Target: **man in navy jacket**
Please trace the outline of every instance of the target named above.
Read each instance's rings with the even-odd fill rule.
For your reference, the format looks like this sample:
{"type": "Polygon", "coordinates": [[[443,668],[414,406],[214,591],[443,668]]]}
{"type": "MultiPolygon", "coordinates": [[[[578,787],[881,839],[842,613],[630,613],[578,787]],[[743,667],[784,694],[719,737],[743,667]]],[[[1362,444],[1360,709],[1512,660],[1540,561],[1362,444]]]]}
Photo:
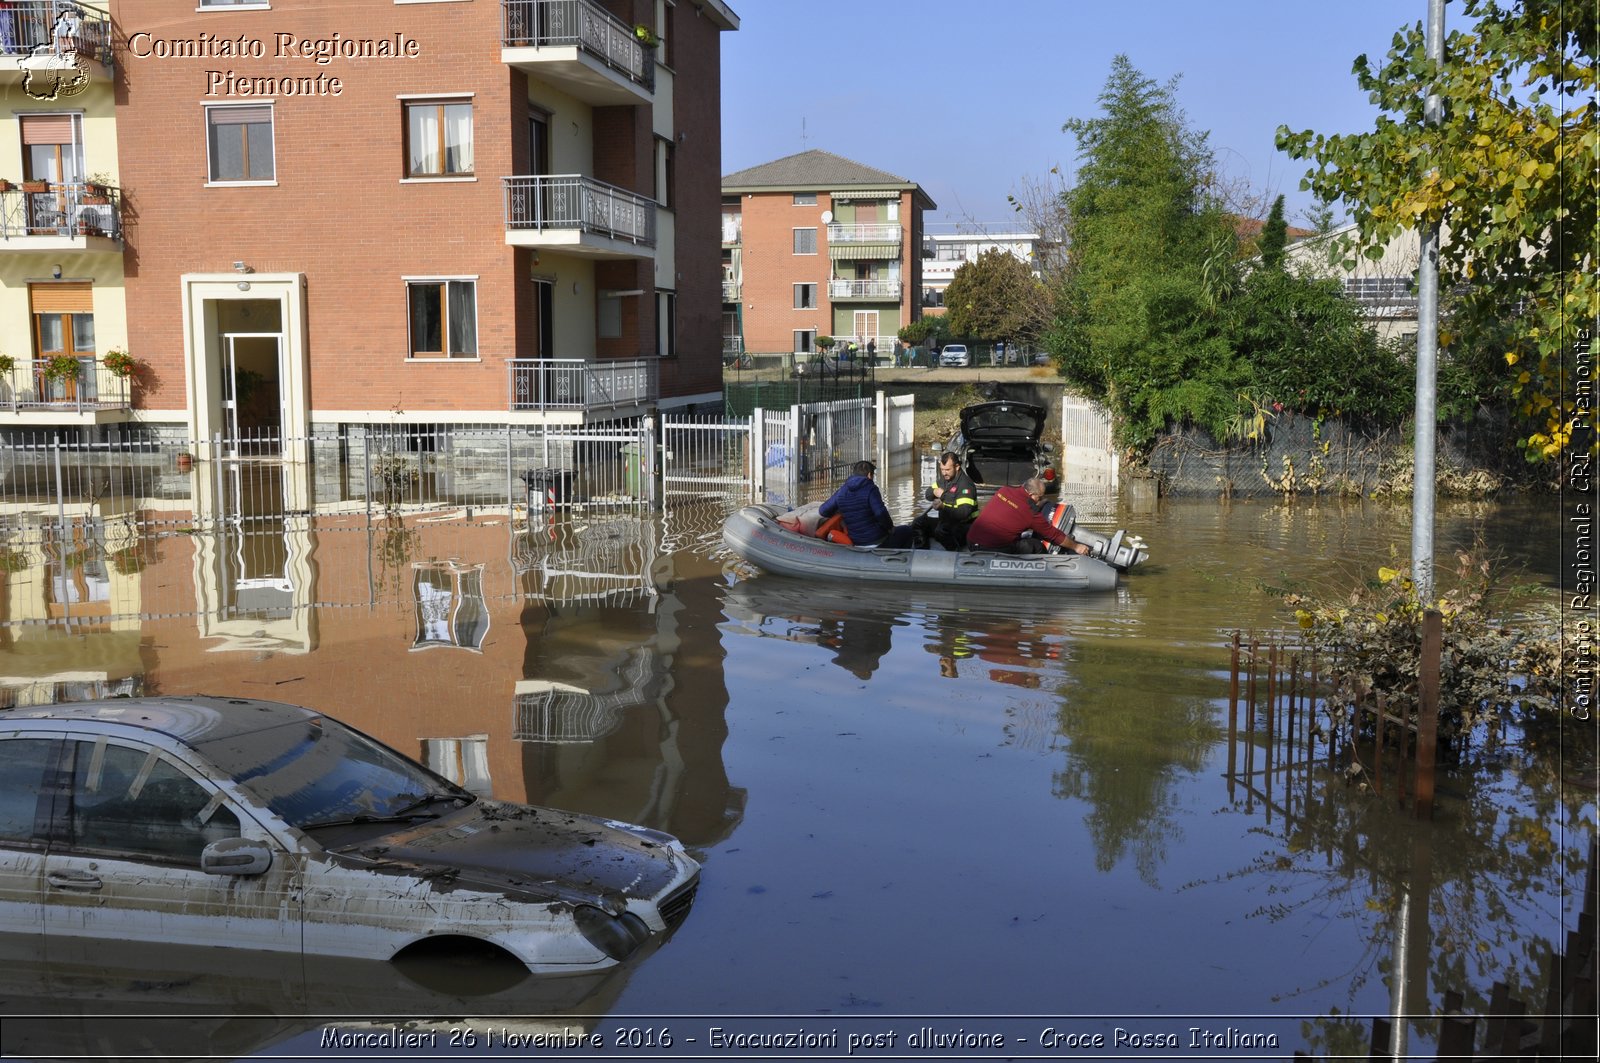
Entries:
{"type": "Polygon", "coordinates": [[[876,467],[872,461],[863,460],[854,464],[852,475],[819,508],[819,515],[825,519],[840,514],[853,545],[870,546],[902,547],[912,544],[912,531],[909,525],[900,529],[895,526],[873,478],[876,467]]]}

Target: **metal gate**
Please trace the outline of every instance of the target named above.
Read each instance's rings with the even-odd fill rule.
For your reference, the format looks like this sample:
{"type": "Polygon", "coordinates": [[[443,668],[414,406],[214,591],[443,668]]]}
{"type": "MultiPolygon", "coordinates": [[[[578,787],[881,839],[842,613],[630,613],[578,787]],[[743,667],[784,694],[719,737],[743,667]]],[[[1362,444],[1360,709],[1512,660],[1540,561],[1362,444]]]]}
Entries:
{"type": "Polygon", "coordinates": [[[664,496],[737,494],[747,498],[753,496],[756,487],[752,467],[752,426],[755,419],[725,418],[719,415],[714,417],[664,416],[662,420],[662,479],[664,496]]]}

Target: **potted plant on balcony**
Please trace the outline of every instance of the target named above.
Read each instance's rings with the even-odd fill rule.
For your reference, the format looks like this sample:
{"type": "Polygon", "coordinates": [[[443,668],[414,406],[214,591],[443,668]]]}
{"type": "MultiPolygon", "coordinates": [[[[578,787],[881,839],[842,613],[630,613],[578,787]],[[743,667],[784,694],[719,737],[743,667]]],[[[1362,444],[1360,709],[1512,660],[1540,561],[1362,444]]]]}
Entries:
{"type": "Polygon", "coordinates": [[[46,381],[55,382],[63,382],[76,380],[79,376],[81,369],[81,364],[76,356],[67,354],[56,354],[45,360],[41,373],[46,381]]]}
{"type": "Polygon", "coordinates": [[[85,183],[81,202],[85,204],[109,204],[111,183],[107,175],[98,173],[91,176],[85,183]]]}
{"type": "Polygon", "coordinates": [[[125,379],[134,375],[138,367],[137,361],[124,350],[117,348],[113,348],[105,353],[101,359],[102,365],[114,376],[120,379],[125,379]]]}
{"type": "Polygon", "coordinates": [[[27,179],[22,182],[22,190],[26,193],[43,193],[49,191],[49,182],[42,179],[27,179]]]}
{"type": "Polygon", "coordinates": [[[635,25],[633,33],[637,41],[647,49],[653,49],[659,46],[660,40],[656,33],[647,25],[641,23],[635,25]]]}
{"type": "Polygon", "coordinates": [[[14,186],[12,182],[8,179],[0,178],[0,193],[10,192],[14,186]]]}
{"type": "Polygon", "coordinates": [[[0,377],[8,377],[15,366],[15,360],[10,354],[0,353],[0,377]]]}

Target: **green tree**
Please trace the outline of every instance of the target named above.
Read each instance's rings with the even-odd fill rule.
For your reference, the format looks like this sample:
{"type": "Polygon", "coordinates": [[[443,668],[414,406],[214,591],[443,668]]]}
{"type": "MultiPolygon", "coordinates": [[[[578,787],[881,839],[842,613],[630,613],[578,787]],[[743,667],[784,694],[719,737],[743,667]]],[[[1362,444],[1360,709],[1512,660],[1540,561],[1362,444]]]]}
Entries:
{"type": "Polygon", "coordinates": [[[909,346],[921,346],[933,343],[942,343],[949,332],[947,318],[943,315],[926,315],[900,328],[897,333],[898,338],[909,346]]]}
{"type": "Polygon", "coordinates": [[[1049,292],[1033,275],[1027,264],[1003,250],[991,249],[980,254],[976,260],[965,263],[956,271],[944,294],[948,322],[952,333],[982,340],[1034,343],[1049,326],[1052,308],[1049,292]]]}
{"type": "Polygon", "coordinates": [[[1325,200],[1347,203],[1359,233],[1358,246],[1375,259],[1386,243],[1428,222],[1445,226],[1440,253],[1441,286],[1462,289],[1454,319],[1464,341],[1489,336],[1501,341],[1512,394],[1527,422],[1523,445],[1531,459],[1556,457],[1576,431],[1592,439],[1592,418],[1578,397],[1592,395],[1593,375],[1581,387],[1561,386],[1564,364],[1600,314],[1600,289],[1592,260],[1600,241],[1593,163],[1597,152],[1596,60],[1600,42],[1595,5],[1548,0],[1465,0],[1464,17],[1471,29],[1448,34],[1442,71],[1428,59],[1420,23],[1397,31],[1385,60],[1375,65],[1363,54],[1354,63],[1354,77],[1382,110],[1372,132],[1329,136],[1279,127],[1278,147],[1315,164],[1301,184],[1325,200]],[[1443,101],[1443,121],[1424,124],[1423,102],[1431,90],[1443,101]]]}
{"type": "Polygon", "coordinates": [[[1283,266],[1285,249],[1287,245],[1287,225],[1284,212],[1284,196],[1280,194],[1274,201],[1270,212],[1257,241],[1257,249],[1263,270],[1281,270],[1283,266]]]}
{"type": "Polygon", "coordinates": [[[1075,185],[1064,193],[1071,238],[1067,273],[1057,294],[1057,321],[1046,342],[1069,380],[1113,407],[1122,437],[1135,444],[1146,443],[1171,420],[1191,420],[1220,431],[1236,404],[1238,370],[1225,342],[1220,342],[1213,316],[1217,296],[1231,284],[1232,228],[1213,193],[1214,162],[1205,133],[1190,129],[1176,99],[1176,81],[1160,86],[1136,70],[1125,56],[1117,56],[1100,99],[1101,115],[1067,121],[1063,129],[1077,138],[1079,162],[1075,185]]]}

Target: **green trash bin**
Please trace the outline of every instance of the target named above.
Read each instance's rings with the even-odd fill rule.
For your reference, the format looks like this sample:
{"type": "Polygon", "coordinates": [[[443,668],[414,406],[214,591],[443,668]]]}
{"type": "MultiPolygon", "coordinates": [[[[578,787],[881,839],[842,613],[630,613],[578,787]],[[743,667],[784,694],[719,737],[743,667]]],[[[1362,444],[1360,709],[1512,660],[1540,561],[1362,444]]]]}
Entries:
{"type": "Polygon", "coordinates": [[[629,443],[621,447],[623,487],[624,491],[635,498],[643,497],[642,486],[644,482],[643,466],[644,454],[641,445],[629,443]]]}

